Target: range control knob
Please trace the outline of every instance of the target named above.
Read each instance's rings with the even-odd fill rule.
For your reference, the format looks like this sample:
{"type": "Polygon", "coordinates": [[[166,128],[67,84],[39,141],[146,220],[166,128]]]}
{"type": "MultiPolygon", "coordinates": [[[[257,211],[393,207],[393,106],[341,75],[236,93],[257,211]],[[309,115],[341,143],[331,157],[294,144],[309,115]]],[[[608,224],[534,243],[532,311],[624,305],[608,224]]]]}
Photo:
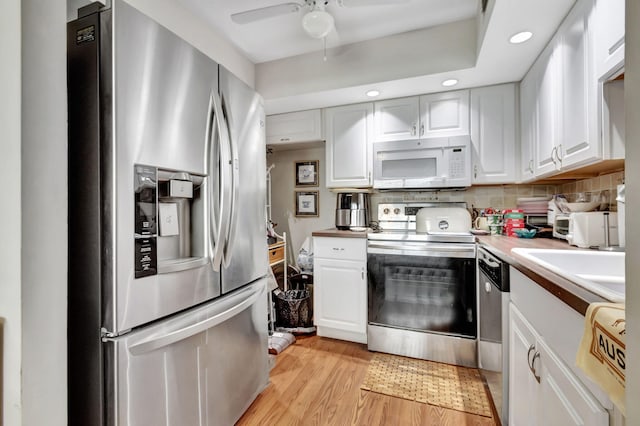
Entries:
{"type": "Polygon", "coordinates": [[[400,214],[400,210],[399,208],[395,208],[394,210],[394,214],[400,214]]]}
{"type": "Polygon", "coordinates": [[[383,213],[386,214],[384,215],[389,214],[390,210],[389,208],[384,208],[383,213]]]}

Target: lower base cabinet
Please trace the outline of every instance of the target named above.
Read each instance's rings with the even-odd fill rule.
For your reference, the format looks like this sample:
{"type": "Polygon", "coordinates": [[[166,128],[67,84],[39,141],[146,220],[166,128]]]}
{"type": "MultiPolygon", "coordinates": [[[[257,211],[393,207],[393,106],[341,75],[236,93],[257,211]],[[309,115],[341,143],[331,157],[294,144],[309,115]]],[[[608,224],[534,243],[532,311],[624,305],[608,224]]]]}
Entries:
{"type": "Polygon", "coordinates": [[[509,425],[516,426],[524,425],[567,426],[575,425],[594,426],[609,426],[609,414],[564,363],[553,351],[513,303],[510,305],[509,392],[509,425]]]}
{"type": "Polygon", "coordinates": [[[366,260],[366,239],[356,240],[347,238],[315,237],[314,243],[314,323],[317,328],[317,335],[361,343],[367,343],[367,283],[366,260]]]}

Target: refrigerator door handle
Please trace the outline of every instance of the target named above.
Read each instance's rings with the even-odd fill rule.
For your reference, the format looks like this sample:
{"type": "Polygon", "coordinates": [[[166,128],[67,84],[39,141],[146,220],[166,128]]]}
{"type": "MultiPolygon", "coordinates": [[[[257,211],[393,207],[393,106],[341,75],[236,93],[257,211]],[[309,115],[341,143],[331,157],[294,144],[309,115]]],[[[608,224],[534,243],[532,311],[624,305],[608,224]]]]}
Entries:
{"type": "MultiPolygon", "coordinates": [[[[232,259],[233,245],[235,241],[235,237],[237,222],[237,202],[239,195],[239,158],[237,141],[236,141],[229,132],[229,148],[231,155],[231,174],[230,178],[231,182],[231,191],[230,218],[230,223],[225,245],[225,252],[223,258],[223,264],[225,268],[229,267],[232,259]]],[[[228,114],[223,117],[226,120],[228,120],[228,114]]],[[[222,103],[224,109],[224,99],[222,103]]],[[[227,127],[230,125],[226,122],[227,127]]]]}
{"type": "Polygon", "coordinates": [[[234,295],[235,300],[245,298],[242,301],[223,311],[204,320],[178,330],[165,334],[151,337],[133,345],[128,348],[132,355],[140,355],[157,350],[161,348],[186,339],[216,326],[239,314],[254,304],[258,298],[264,296],[263,287],[255,287],[234,295]]]}
{"type": "MultiPolygon", "coordinates": [[[[220,192],[220,212],[218,224],[215,223],[216,212],[212,211],[210,217],[211,219],[212,231],[215,230],[215,235],[212,236],[215,241],[212,257],[213,269],[219,272],[223,259],[225,241],[229,233],[229,229],[231,202],[231,183],[227,181],[231,173],[231,153],[228,129],[223,115],[217,92],[212,92],[211,97],[211,103],[213,107],[213,115],[218,137],[220,149],[220,172],[218,177],[220,192]]],[[[208,155],[212,156],[214,151],[213,143],[211,144],[208,155]]],[[[210,193],[213,198],[213,181],[210,187],[210,193]]],[[[212,199],[209,203],[213,211],[212,199]]],[[[213,176],[209,176],[213,180],[213,176]]]]}

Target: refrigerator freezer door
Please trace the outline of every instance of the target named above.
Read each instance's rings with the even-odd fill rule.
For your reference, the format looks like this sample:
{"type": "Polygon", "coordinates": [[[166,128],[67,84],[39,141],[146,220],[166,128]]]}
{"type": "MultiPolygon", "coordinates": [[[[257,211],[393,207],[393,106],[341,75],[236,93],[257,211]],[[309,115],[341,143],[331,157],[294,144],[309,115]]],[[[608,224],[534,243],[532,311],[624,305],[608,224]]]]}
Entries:
{"type": "Polygon", "coordinates": [[[266,280],[260,280],[239,291],[181,315],[105,343],[108,369],[107,392],[114,392],[117,403],[109,408],[107,424],[136,425],[233,425],[268,383],[268,354],[266,317],[267,307],[266,280]]]}
{"type": "Polygon", "coordinates": [[[268,269],[266,230],[266,173],[265,118],[262,98],[257,93],[220,65],[219,74],[219,86],[223,109],[226,113],[231,145],[233,172],[232,170],[233,190],[231,212],[231,222],[225,249],[222,277],[222,292],[225,293],[255,280],[265,275],[268,269]]]}
{"type": "MultiPolygon", "coordinates": [[[[113,176],[103,176],[103,183],[114,186],[105,192],[111,195],[105,204],[111,206],[114,217],[106,220],[107,245],[114,247],[107,266],[113,275],[113,287],[105,291],[106,306],[111,308],[105,312],[105,327],[116,334],[213,298],[220,294],[219,274],[215,273],[207,259],[191,268],[181,271],[168,271],[138,279],[134,279],[134,198],[133,189],[135,164],[147,165],[166,170],[174,170],[207,177],[207,185],[213,185],[218,178],[217,170],[206,170],[207,149],[213,144],[207,138],[214,138],[211,97],[217,93],[217,64],[205,55],[171,32],[122,1],[114,1],[110,19],[108,13],[103,13],[104,28],[112,28],[112,36],[102,38],[103,77],[113,71],[112,78],[102,80],[112,82],[113,108],[104,105],[106,121],[112,128],[112,151],[109,155],[113,162],[113,176]]],[[[209,224],[206,218],[208,208],[193,221],[192,231],[207,237],[192,237],[190,241],[205,241],[197,250],[207,258],[215,242],[209,242],[209,224]]]]}

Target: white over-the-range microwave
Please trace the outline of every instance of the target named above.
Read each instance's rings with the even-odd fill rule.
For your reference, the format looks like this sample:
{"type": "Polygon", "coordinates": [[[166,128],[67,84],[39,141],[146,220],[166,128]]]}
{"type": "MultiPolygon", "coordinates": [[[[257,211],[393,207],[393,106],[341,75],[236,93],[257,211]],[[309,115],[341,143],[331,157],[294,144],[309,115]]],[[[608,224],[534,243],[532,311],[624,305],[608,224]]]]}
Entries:
{"type": "Polygon", "coordinates": [[[373,161],[374,171],[373,188],[388,189],[453,188],[470,186],[471,182],[470,147],[470,136],[456,136],[450,137],[373,143],[373,161]]]}

